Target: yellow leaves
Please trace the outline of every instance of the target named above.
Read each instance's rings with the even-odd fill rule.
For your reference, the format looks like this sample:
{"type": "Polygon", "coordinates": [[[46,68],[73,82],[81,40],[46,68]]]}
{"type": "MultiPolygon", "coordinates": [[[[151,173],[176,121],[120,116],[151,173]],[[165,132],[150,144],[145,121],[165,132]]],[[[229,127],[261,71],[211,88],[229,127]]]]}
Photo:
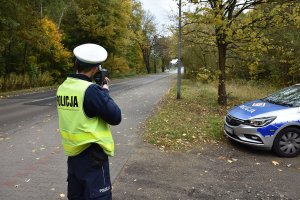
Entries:
{"type": "Polygon", "coordinates": [[[243,36],[243,30],[242,29],[238,29],[236,32],[236,36],[239,38],[242,38],[243,36]]]}
{"type": "Polygon", "coordinates": [[[210,77],[213,75],[211,73],[208,69],[202,68],[201,67],[196,77],[196,79],[204,83],[207,83],[208,82],[210,77]]]}
{"type": "Polygon", "coordinates": [[[215,27],[216,27],[220,29],[221,28],[225,29],[226,25],[227,21],[226,23],[226,19],[225,21],[222,15],[222,13],[219,13],[214,17],[214,21],[215,27]]]}
{"type": "Polygon", "coordinates": [[[226,32],[228,37],[232,37],[233,33],[233,30],[229,28],[229,30],[228,28],[226,32]]]}
{"type": "Polygon", "coordinates": [[[259,60],[256,60],[254,61],[248,65],[249,71],[249,73],[253,79],[257,74],[258,74],[260,70],[259,69],[259,60]]]}
{"type": "Polygon", "coordinates": [[[130,71],[130,69],[128,63],[126,59],[122,57],[116,57],[112,56],[110,57],[109,57],[106,63],[107,68],[112,69],[116,73],[122,73],[130,71]]]}
{"type": "Polygon", "coordinates": [[[49,19],[47,18],[43,18],[41,22],[41,25],[44,32],[47,36],[53,40],[61,42],[62,38],[61,32],[60,34],[58,30],[58,29],[55,23],[49,19]]]}
{"type": "Polygon", "coordinates": [[[215,23],[216,27],[222,27],[223,25],[223,20],[220,18],[215,18],[215,23]]]}
{"type": "Polygon", "coordinates": [[[300,6],[296,7],[294,7],[292,13],[291,17],[294,22],[295,26],[298,28],[300,28],[300,13],[299,15],[300,11],[300,6]]]}
{"type": "Polygon", "coordinates": [[[59,31],[58,28],[54,22],[47,18],[43,18],[41,21],[41,26],[44,36],[42,39],[40,48],[45,52],[49,52],[48,53],[53,55],[53,58],[55,62],[59,62],[64,59],[67,59],[71,57],[71,53],[66,49],[64,47],[62,43],[62,35],[59,31]]]}

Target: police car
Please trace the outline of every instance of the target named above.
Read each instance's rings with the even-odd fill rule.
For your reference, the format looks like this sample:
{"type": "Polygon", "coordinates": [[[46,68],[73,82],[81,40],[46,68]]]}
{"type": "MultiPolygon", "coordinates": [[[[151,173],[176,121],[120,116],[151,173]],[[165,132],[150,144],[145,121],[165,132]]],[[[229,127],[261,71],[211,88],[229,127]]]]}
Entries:
{"type": "Polygon", "coordinates": [[[234,107],[228,111],[224,121],[224,133],[231,139],[240,143],[263,149],[273,150],[278,155],[284,157],[294,157],[300,154],[300,84],[297,84],[290,87],[283,89],[264,98],[245,103],[234,107]]]}

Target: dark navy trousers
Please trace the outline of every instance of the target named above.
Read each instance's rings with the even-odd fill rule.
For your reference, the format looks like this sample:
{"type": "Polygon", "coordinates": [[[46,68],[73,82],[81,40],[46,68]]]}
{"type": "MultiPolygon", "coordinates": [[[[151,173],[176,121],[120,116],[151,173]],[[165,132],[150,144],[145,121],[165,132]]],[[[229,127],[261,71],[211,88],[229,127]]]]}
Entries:
{"type": "Polygon", "coordinates": [[[100,146],[95,144],[85,150],[80,154],[76,156],[68,157],[68,200],[110,200],[112,199],[110,174],[109,169],[109,163],[108,156],[105,154],[100,146]]]}

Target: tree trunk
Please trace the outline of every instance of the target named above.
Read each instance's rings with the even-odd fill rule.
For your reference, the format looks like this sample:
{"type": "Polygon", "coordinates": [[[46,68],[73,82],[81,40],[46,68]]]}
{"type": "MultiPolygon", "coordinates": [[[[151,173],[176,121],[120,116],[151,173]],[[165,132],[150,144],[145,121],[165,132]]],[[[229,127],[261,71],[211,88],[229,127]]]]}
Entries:
{"type": "Polygon", "coordinates": [[[64,14],[64,12],[66,8],[63,8],[61,15],[59,19],[58,25],[58,29],[60,29],[61,24],[64,14]]]}
{"type": "Polygon", "coordinates": [[[154,71],[155,75],[157,72],[157,68],[156,57],[154,55],[154,71]]]}
{"type": "Polygon", "coordinates": [[[225,81],[226,83],[226,76],[225,72],[226,64],[226,58],[227,46],[226,44],[222,44],[222,42],[218,42],[218,50],[219,66],[219,70],[220,72],[219,77],[218,94],[218,104],[221,105],[227,105],[227,101],[226,86],[225,81]]]}
{"type": "Polygon", "coordinates": [[[166,72],[165,71],[166,62],[165,59],[162,59],[162,63],[161,70],[162,72],[166,72]]]}
{"type": "Polygon", "coordinates": [[[110,70],[110,76],[112,76],[113,72],[113,68],[115,65],[115,56],[113,52],[112,54],[112,64],[110,70]]]}
{"type": "Polygon", "coordinates": [[[23,61],[23,65],[24,69],[23,67],[24,72],[23,72],[25,75],[26,71],[27,60],[28,48],[28,44],[29,43],[25,42],[24,47],[24,54],[23,61]]]}
{"type": "Polygon", "coordinates": [[[150,50],[148,47],[146,50],[147,65],[147,73],[150,74],[151,73],[150,58],[150,50]]]}
{"type": "Polygon", "coordinates": [[[40,12],[41,18],[40,18],[42,21],[43,17],[43,4],[42,0],[40,2],[40,12]]]}
{"type": "Polygon", "coordinates": [[[150,62],[149,58],[150,56],[149,49],[144,47],[142,49],[143,54],[143,58],[146,69],[148,74],[150,74],[150,62]]]}
{"type": "Polygon", "coordinates": [[[11,57],[12,41],[10,41],[8,45],[7,51],[6,49],[5,52],[6,61],[5,66],[5,73],[8,74],[11,72],[11,65],[12,61],[11,57]]]}

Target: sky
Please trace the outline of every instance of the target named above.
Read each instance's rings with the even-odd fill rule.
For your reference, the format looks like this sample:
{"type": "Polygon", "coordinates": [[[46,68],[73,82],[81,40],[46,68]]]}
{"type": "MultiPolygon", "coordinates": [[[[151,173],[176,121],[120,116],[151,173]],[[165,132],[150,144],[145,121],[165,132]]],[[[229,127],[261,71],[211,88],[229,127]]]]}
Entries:
{"type": "Polygon", "coordinates": [[[160,29],[159,27],[160,30],[163,24],[168,25],[169,25],[172,23],[170,17],[168,16],[175,15],[178,13],[178,9],[177,2],[179,1],[173,0],[140,0],[143,5],[143,9],[147,11],[148,10],[155,18],[155,22],[159,25],[160,29]]]}

